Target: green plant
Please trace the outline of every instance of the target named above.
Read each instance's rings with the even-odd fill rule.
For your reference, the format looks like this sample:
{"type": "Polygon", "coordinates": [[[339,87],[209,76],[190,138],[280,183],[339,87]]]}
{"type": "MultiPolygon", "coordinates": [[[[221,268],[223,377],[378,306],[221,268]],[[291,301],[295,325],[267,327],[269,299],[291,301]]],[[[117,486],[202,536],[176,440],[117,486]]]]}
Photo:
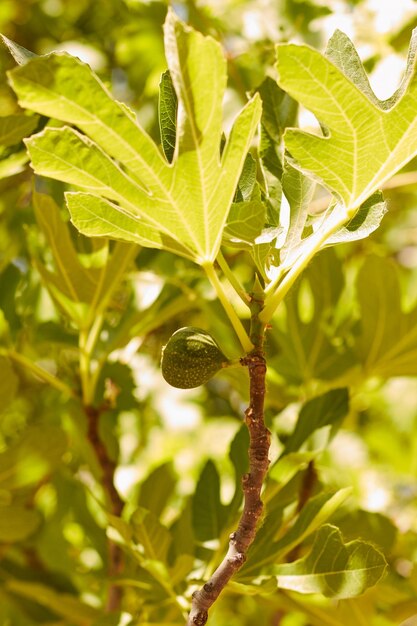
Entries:
{"type": "MultiPolygon", "coordinates": [[[[371,288],[377,292],[382,275],[398,291],[396,275],[378,259],[368,260],[357,279],[362,310],[362,331],[354,331],[354,319],[338,310],[343,290],[340,262],[329,247],[359,241],[376,231],[387,209],[380,188],[416,155],[415,38],[412,39],[404,81],[389,101],[378,101],[351,41],[339,31],[330,39],[325,56],[307,46],[279,44],[276,49],[278,82],[267,77],[241,110],[227,138],[222,129],[222,105],[228,72],[220,44],[182,23],[171,9],[164,24],[168,70],[162,75],[158,100],[161,147],[138,124],[134,112],[114,98],[87,65],[63,52],[37,57],[6,41],[19,66],[8,74],[20,106],[26,112],[11,122],[15,145],[37,128],[43,128],[24,141],[35,174],[66,185],[61,188],[37,178],[48,193],[32,192],[35,216],[50,251],[45,259],[35,233],[29,234],[31,257],[55,305],[69,324],[64,339],[68,353],[59,353],[63,380],[16,349],[9,312],[4,315],[2,356],[9,388],[17,382],[12,363],[27,369],[69,402],[68,430],[91,469],[102,498],[80,508],[85,524],[95,528],[97,553],[103,555],[104,526],[110,529],[105,600],[111,624],[123,623],[122,609],[128,605],[129,623],[203,625],[223,589],[265,601],[283,614],[302,609],[311,624],[344,624],[350,608],[369,621],[360,596],[373,587],[369,596],[376,621],[388,565],[382,550],[373,544],[372,525],[384,524],[365,515],[363,537],[336,516],[346,505],[350,489],[326,489],[320,484],[316,462],[350,411],[347,387],[356,385],[358,360],[370,377],[380,370],[389,376],[395,364],[400,375],[414,374],[410,344],[415,310],[404,314],[399,305],[391,323],[376,312],[377,329],[369,321],[377,300],[385,313],[390,306],[382,286],[377,295],[370,294],[364,276],[375,276],[371,288]],[[190,497],[171,520],[164,507],[176,480],[162,463],[142,484],[133,512],[114,485],[117,452],[111,435],[113,415],[136,402],[133,395],[122,396],[131,383],[129,373],[109,357],[134,337],[146,337],[178,318],[178,327],[192,306],[249,374],[249,407],[245,411],[246,428],[237,430],[229,455],[235,476],[236,489],[226,505],[221,498],[217,467],[208,460],[190,497]],[[165,267],[162,286],[153,304],[136,311],[128,279],[140,246],[138,266],[152,267],[147,248],[179,257],[178,275],[165,267]],[[277,410],[297,399],[302,401],[297,424],[285,438],[270,467],[271,418],[263,405],[277,410]],[[315,114],[323,129],[322,136],[296,129],[297,101],[315,114]],[[76,231],[93,239],[80,251],[54,197],[63,195],[76,231]],[[330,194],[323,211],[311,212],[315,181],[330,194]],[[286,591],[341,600],[339,605],[304,602],[286,591]],[[70,384],[70,372],[77,361],[79,384],[70,384]],[[392,327],[397,327],[406,351],[396,344],[392,327]],[[394,352],[386,373],[383,369],[387,353],[394,352]],[[267,363],[273,375],[267,392],[267,363]],[[209,284],[217,301],[206,297],[209,284]],[[310,301],[310,319],[302,319],[310,301]]],[[[178,329],[168,342],[162,357],[162,372],[169,383],[186,389],[206,382],[229,362],[209,333],[194,326],[178,329]],[[193,360],[202,347],[206,360],[190,361],[189,335],[192,335],[193,360]]],[[[67,569],[63,593],[19,578],[6,582],[6,591],[30,601],[36,600],[64,620],[63,624],[107,624],[98,610],[71,593],[67,569]]],[[[44,438],[55,451],[42,468],[36,453],[38,432],[19,443],[0,464],[19,464],[26,447],[34,467],[38,467],[37,482],[46,479],[67,449],[61,426],[51,427],[44,438]]],[[[24,509],[12,500],[4,506],[24,525],[16,539],[30,537],[39,513],[24,509]]],[[[241,368],[224,373],[240,392],[247,383],[241,368]]],[[[403,595],[394,605],[408,616],[403,595]]],[[[19,481],[4,491],[27,485],[19,481]]]]}

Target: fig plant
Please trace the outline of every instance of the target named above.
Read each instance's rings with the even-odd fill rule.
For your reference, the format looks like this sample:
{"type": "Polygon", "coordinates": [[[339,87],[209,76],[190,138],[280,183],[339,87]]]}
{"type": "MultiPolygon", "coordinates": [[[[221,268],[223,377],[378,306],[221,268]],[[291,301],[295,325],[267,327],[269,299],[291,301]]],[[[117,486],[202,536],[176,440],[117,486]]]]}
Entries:
{"type": "MultiPolygon", "coordinates": [[[[137,586],[163,588],[172,607],[171,623],[204,626],[210,609],[229,582],[231,590],[263,596],[278,589],[339,599],[355,598],[381,581],[388,565],[381,551],[371,542],[359,538],[345,543],[340,529],[328,522],[347,497],[348,490],[311,494],[315,476],[314,454],[299,449],[320,427],[337,425],[348,413],[347,389],[335,388],[306,401],[296,427],[271,467],[268,481],[271,435],[265,423],[267,360],[264,341],[274,332],[275,315],[289,292],[296,293],[305,269],[313,285],[310,262],[319,253],[323,263],[338,263],[325,248],[362,239],[377,229],[387,209],[380,188],[417,154],[415,36],[411,40],[408,64],[402,84],[391,98],[381,102],[371,90],[365,70],[351,41],[338,30],[329,41],[325,55],[305,45],[279,44],[276,49],[277,80],[267,77],[239,113],[227,137],[223,134],[222,115],[227,76],[226,61],[220,44],[183,23],[170,8],[164,25],[167,71],[161,76],[159,114],[161,149],[143,129],[131,109],[115,100],[89,66],[63,52],[36,57],[6,39],[6,43],[19,66],[9,72],[9,81],[21,108],[34,114],[22,115],[20,140],[38,130],[24,141],[34,174],[66,184],[65,200],[73,225],[82,235],[106,242],[106,261],[99,273],[86,270],[77,260],[66,228],[60,221],[60,211],[49,195],[34,192],[35,215],[45,234],[61,275],[55,276],[37,259],[37,267],[58,307],[71,317],[79,332],[81,398],[88,425],[88,438],[93,447],[108,500],[107,519],[118,540],[110,542],[110,575],[116,584],[109,589],[108,610],[120,609],[125,553],[137,560],[142,575],[137,586]],[[199,480],[193,507],[193,517],[201,516],[197,553],[190,551],[186,538],[190,515],[185,510],[168,531],[144,505],[127,522],[122,515],[124,503],[114,485],[115,468],[98,429],[102,405],[97,406],[97,392],[107,355],[124,342],[116,337],[93,366],[91,358],[120,278],[132,263],[139,247],[166,251],[198,269],[200,278],[210,284],[239,347],[228,358],[208,331],[191,325],[175,331],[162,351],[162,376],[173,386],[186,389],[207,383],[217,372],[236,364],[248,369],[250,402],[245,412],[246,428],[237,434],[239,446],[246,442],[248,459],[230,450],[240,486],[227,507],[204,492],[216,482],[216,470],[208,463],[199,480]],[[277,499],[302,467],[305,472],[302,495],[293,525],[282,524],[284,505],[277,499]],[[320,122],[322,134],[297,129],[297,102],[311,111],[320,122]],[[325,205],[316,214],[310,210],[317,182],[326,190],[325,205]],[[243,280],[233,265],[236,254],[244,254],[250,271],[243,280]],[[208,542],[215,539],[213,526],[221,530],[219,547],[207,558],[208,542]],[[70,251],[64,268],[59,266],[59,238],[70,251]],[[316,533],[307,553],[297,553],[301,542],[316,533]],[[174,536],[180,537],[175,548],[170,547],[174,536]],[[119,242],[108,249],[108,239],[119,242]]],[[[6,357],[31,369],[33,373],[70,397],[76,395],[70,387],[10,349],[3,350],[6,357]]],[[[164,319],[185,311],[192,300],[168,293],[164,319]]],[[[107,406],[115,400],[110,389],[107,394],[107,406]]],[[[85,614],[77,623],[94,623],[85,614]]]]}

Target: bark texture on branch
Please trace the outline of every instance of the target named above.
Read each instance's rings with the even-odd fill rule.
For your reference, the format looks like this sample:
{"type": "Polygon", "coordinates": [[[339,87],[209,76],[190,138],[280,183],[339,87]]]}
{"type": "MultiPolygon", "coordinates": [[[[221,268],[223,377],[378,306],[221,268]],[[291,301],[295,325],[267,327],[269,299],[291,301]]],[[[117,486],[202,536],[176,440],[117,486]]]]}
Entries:
{"type": "Polygon", "coordinates": [[[250,403],[245,413],[245,420],[250,434],[249,453],[249,472],[242,477],[242,487],[244,495],[244,506],[237,529],[230,536],[229,547],[226,556],[207,582],[193,594],[191,610],[188,619],[187,626],[204,626],[208,619],[208,611],[232,577],[243,565],[246,559],[246,553],[255,538],[259,521],[263,511],[263,504],[261,498],[261,491],[269,464],[268,456],[270,444],[270,433],[264,424],[264,408],[266,365],[263,349],[264,327],[259,324],[257,316],[261,305],[253,313],[252,319],[251,338],[255,346],[254,350],[241,360],[242,365],[248,366],[250,382],[250,403]]]}

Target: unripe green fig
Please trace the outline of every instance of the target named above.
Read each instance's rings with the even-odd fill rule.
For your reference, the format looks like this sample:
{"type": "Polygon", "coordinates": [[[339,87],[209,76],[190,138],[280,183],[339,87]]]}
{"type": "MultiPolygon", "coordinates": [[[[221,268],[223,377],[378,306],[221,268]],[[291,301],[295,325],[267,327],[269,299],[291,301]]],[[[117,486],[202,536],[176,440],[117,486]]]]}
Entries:
{"type": "Polygon", "coordinates": [[[229,365],[229,361],[223,353],[214,338],[206,331],[195,327],[185,327],[176,331],[171,337],[163,349],[161,362],[162,374],[165,380],[174,387],[184,389],[195,388],[205,383],[221,369],[229,365]]]}

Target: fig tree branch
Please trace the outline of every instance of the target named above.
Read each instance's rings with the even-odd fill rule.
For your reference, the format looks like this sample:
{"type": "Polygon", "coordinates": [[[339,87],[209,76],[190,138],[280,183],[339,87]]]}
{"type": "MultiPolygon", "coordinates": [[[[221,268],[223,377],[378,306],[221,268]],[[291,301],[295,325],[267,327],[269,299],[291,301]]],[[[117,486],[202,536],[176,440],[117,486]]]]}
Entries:
{"type": "Polygon", "coordinates": [[[270,444],[270,434],[264,423],[264,409],[266,366],[263,347],[265,331],[265,326],[259,321],[259,313],[262,309],[263,301],[253,300],[251,307],[252,314],[251,321],[251,340],[255,347],[246,356],[241,359],[241,364],[248,367],[250,383],[250,403],[245,412],[245,419],[249,432],[250,439],[249,448],[249,472],[242,477],[242,487],[244,495],[244,506],[237,528],[230,536],[228,551],[223,560],[207,582],[193,594],[191,610],[188,619],[187,626],[203,626],[207,623],[209,610],[231,578],[245,563],[247,551],[255,538],[258,526],[263,510],[263,504],[261,498],[261,491],[269,464],[268,456],[270,444]]]}

